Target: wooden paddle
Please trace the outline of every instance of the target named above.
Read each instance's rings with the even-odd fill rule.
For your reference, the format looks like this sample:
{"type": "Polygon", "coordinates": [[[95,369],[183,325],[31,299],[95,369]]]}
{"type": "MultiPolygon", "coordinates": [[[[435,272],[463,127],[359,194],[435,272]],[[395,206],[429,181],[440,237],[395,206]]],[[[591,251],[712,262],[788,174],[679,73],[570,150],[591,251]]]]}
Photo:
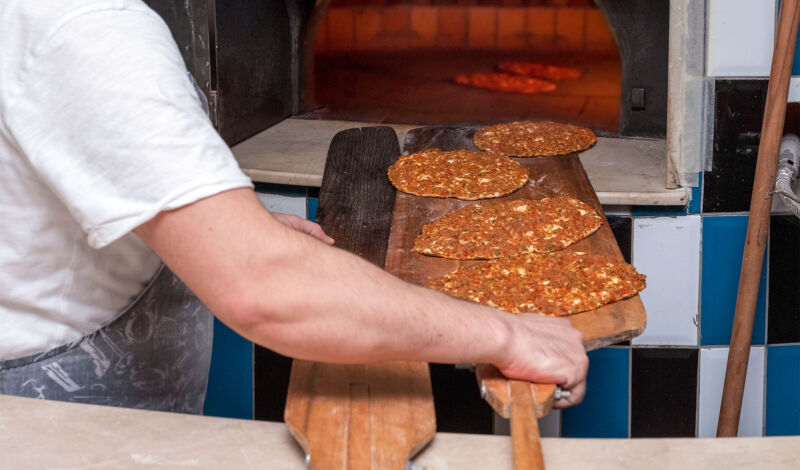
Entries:
{"type": "MultiPolygon", "coordinates": [[[[498,414],[512,420],[512,435],[516,468],[543,468],[536,417],[544,417],[550,410],[555,400],[556,385],[550,384],[532,384],[507,379],[492,365],[477,365],[476,376],[484,397],[498,414]]],[[[425,256],[412,252],[413,241],[424,225],[472,202],[440,198],[423,198],[398,192],[395,204],[387,262],[401,278],[422,285],[432,279],[481,261],[455,260],[425,256]]],[[[566,196],[578,199],[594,208],[603,219],[603,224],[595,234],[565,250],[612,256],[622,261],[623,257],[603,213],[600,203],[576,154],[555,157],[523,158],[515,159],[528,169],[531,181],[528,185],[503,199],[529,198],[536,199],[557,196],[566,196]]],[[[588,351],[629,339],[643,333],[646,322],[646,315],[640,298],[636,296],[595,310],[565,317],[584,334],[584,345],[588,351]]],[[[403,151],[408,154],[431,148],[439,148],[443,150],[475,149],[472,140],[476,127],[429,127],[412,130],[406,136],[403,151]]]]}
{"type": "MultiPolygon", "coordinates": [[[[292,367],[284,419],[291,433],[305,451],[310,468],[317,470],[342,469],[400,469],[433,438],[435,431],[435,414],[428,365],[423,362],[398,362],[346,365],[294,360],[292,367]]],[[[335,136],[330,147],[320,194],[319,224],[336,240],[336,245],[380,266],[384,266],[395,191],[386,178],[386,170],[397,158],[400,152],[395,132],[386,126],[343,131],[335,136]]]]}

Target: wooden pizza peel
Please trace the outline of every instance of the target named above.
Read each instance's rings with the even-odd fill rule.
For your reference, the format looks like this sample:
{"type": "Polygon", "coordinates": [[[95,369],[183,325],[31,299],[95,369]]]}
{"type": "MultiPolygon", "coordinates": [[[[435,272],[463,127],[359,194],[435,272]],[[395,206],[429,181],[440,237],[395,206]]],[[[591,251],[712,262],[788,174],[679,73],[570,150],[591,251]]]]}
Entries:
{"type": "MultiPolygon", "coordinates": [[[[496,412],[506,418],[510,418],[516,468],[544,468],[536,419],[547,414],[556,400],[557,387],[552,384],[536,384],[506,379],[493,365],[477,365],[476,376],[483,396],[496,412]]],[[[424,198],[397,191],[386,263],[397,276],[420,285],[455,270],[481,261],[455,260],[426,256],[411,251],[414,238],[420,233],[422,226],[452,211],[475,202],[438,198],[424,198]]],[[[529,170],[531,181],[522,189],[501,199],[531,198],[536,199],[557,196],[574,197],[593,207],[603,219],[603,224],[595,234],[565,250],[605,255],[624,260],[595,193],[577,155],[573,153],[566,156],[523,158],[515,159],[529,170]]],[[[644,332],[646,315],[639,295],[592,311],[568,316],[573,325],[583,333],[585,348],[591,350],[632,338],[644,332]]],[[[406,135],[403,151],[407,154],[431,148],[439,148],[443,150],[475,149],[471,138],[477,128],[465,127],[428,127],[412,130],[406,135]]]]}
{"type": "MultiPolygon", "coordinates": [[[[295,360],[292,366],[284,418],[289,430],[304,450],[309,467],[316,470],[343,469],[400,469],[433,438],[435,431],[435,415],[428,364],[420,362],[399,362],[352,365],[344,365],[295,360]]],[[[346,130],[336,135],[331,143],[320,193],[319,222],[325,231],[336,240],[335,245],[358,255],[380,266],[384,264],[395,193],[386,176],[387,168],[399,157],[400,151],[395,132],[389,126],[346,130]]]]}
{"type": "MultiPolygon", "coordinates": [[[[294,361],[284,417],[288,427],[305,451],[311,468],[402,468],[435,434],[435,418],[427,363],[390,363],[354,366],[294,361]]],[[[386,177],[386,170],[399,154],[395,133],[389,128],[364,128],[345,131],[336,135],[331,145],[320,195],[320,224],[342,247],[380,265],[401,278],[422,285],[428,281],[474,261],[461,261],[421,256],[410,251],[413,241],[423,225],[469,203],[456,200],[418,197],[394,191],[386,177]]],[[[491,365],[478,365],[476,372],[485,399],[502,416],[511,418],[516,468],[544,468],[536,419],[549,411],[555,399],[556,386],[507,380],[491,365]]],[[[594,207],[602,217],[602,210],[577,156],[518,159],[531,171],[532,183],[507,198],[562,196],[575,197],[594,207]]],[[[587,350],[635,337],[644,330],[645,314],[638,296],[597,310],[568,317],[584,333],[587,350]]],[[[435,127],[414,130],[406,136],[405,153],[436,147],[446,150],[473,149],[471,137],[476,129],[435,127]]],[[[568,249],[622,257],[605,218],[604,225],[592,236],[568,249]]]]}

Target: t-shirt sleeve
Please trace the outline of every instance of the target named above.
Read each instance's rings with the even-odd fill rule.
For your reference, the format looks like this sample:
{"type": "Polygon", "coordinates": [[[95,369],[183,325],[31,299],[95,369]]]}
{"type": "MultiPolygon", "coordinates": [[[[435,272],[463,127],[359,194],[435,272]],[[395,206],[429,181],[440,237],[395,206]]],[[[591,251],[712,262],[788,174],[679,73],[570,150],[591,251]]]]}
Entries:
{"type": "Polygon", "coordinates": [[[5,118],[10,134],[29,163],[87,233],[90,245],[99,249],[122,237],[163,210],[174,209],[229,189],[252,186],[207,117],[168,28],[156,14],[144,9],[110,9],[83,13],[64,22],[30,57],[22,91],[10,101],[5,118]]]}

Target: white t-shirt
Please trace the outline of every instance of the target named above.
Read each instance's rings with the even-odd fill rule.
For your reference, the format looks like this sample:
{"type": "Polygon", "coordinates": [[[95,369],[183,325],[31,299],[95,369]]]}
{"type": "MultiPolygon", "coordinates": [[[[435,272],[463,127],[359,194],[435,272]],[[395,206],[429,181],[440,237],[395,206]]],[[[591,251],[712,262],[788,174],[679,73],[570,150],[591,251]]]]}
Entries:
{"type": "Polygon", "coordinates": [[[41,352],[76,340],[113,320],[154,274],[161,261],[132,231],[162,210],[173,209],[231,188],[252,186],[210,123],[168,28],[158,16],[139,0],[3,0],[0,4],[0,359],[10,359],[41,352]]]}

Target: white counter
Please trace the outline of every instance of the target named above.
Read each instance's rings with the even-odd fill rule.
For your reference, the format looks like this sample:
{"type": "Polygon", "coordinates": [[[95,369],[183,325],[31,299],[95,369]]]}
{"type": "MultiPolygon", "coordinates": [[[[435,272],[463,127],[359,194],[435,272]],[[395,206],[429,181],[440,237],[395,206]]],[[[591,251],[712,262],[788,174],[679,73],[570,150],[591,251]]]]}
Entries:
{"type": "MultiPolygon", "coordinates": [[[[330,142],[336,133],[344,129],[372,126],[380,124],[338,121],[287,119],[233,147],[234,154],[245,173],[257,182],[319,187],[321,183],[330,142]]],[[[687,192],[683,189],[665,190],[666,172],[666,149],[664,140],[617,138],[601,138],[594,147],[580,154],[580,158],[601,203],[608,205],[684,205],[687,201],[687,192]]],[[[400,125],[390,125],[397,133],[401,146],[406,133],[418,126],[400,125]]]]}
{"type": "MultiPolygon", "coordinates": [[[[232,470],[246,469],[301,470],[306,468],[302,451],[294,442],[283,424],[242,420],[224,419],[55,402],[0,396],[0,469],[76,469],[81,468],[126,469],[160,469],[193,468],[232,470]]],[[[713,470],[800,469],[800,437],[776,438],[706,439],[543,439],[546,469],[639,470],[713,470]]],[[[432,442],[413,462],[430,470],[460,469],[512,470],[510,437],[438,433],[432,442]]]]}

